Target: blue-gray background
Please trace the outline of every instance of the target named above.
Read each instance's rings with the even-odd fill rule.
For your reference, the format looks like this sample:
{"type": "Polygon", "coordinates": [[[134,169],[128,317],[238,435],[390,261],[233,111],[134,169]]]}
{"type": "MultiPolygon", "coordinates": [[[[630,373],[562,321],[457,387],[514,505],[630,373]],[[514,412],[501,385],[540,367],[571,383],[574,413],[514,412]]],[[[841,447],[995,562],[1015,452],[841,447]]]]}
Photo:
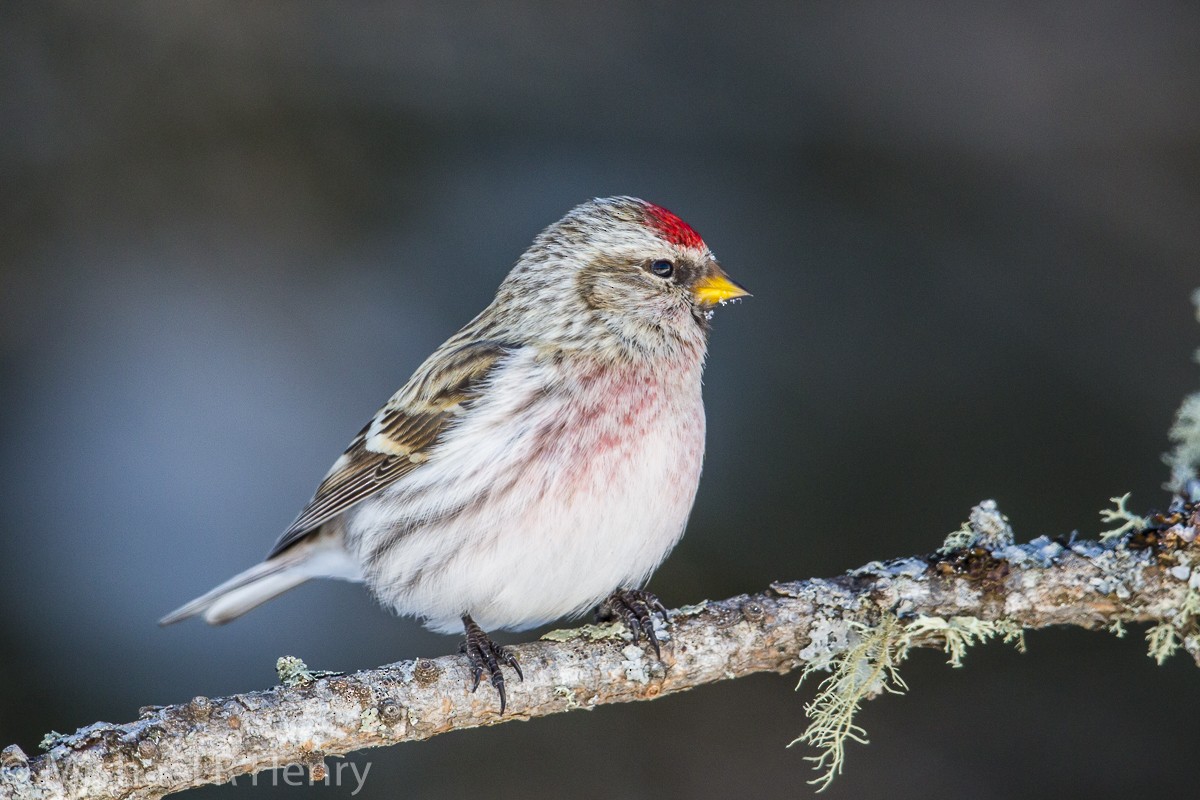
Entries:
{"type": "MultiPolygon", "coordinates": [[[[1107,496],[1133,490],[1135,506],[1163,505],[1165,431],[1180,397],[1200,382],[1190,356],[1200,337],[1187,297],[1200,278],[1200,17],[1194,4],[747,4],[373,4],[7,2],[0,11],[0,466],[0,739],[34,751],[44,731],[135,718],[138,706],[269,686],[276,656],[295,653],[315,667],[347,669],[451,651],[457,642],[387,616],[353,585],[311,584],[225,628],[155,626],[158,616],[260,558],[349,438],[433,347],[481,308],[533,234],[591,195],[633,193],[667,205],[694,224],[755,299],[717,315],[708,375],[709,457],[688,536],[651,583],[671,605],[761,588],[774,579],[830,575],[872,559],[931,551],[979,499],[996,497],[1022,536],[1096,531],[1107,496]]],[[[905,668],[911,694],[872,702],[861,715],[873,743],[856,747],[829,797],[1119,797],[1193,790],[1200,680],[1182,657],[1159,668],[1146,658],[1140,630],[1121,641],[1102,633],[1034,632],[1026,656],[998,644],[972,651],[961,671],[924,652],[905,668]]],[[[793,694],[794,677],[758,676],[635,707],[607,708],[354,755],[373,764],[364,797],[699,798],[755,793],[807,797],[805,752],[783,746],[801,730],[810,687],[793,694]]],[[[263,796],[270,788],[205,788],[193,797],[263,796]]]]}

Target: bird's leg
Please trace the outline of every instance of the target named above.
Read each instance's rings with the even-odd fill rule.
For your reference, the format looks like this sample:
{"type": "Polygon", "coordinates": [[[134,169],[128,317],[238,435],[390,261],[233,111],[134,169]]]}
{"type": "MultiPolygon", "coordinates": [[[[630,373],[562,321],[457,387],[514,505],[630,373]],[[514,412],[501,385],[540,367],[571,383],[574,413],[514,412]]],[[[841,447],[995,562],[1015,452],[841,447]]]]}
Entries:
{"type": "Polygon", "coordinates": [[[654,594],[648,591],[639,589],[617,589],[597,608],[596,615],[597,621],[611,621],[620,620],[630,631],[636,645],[640,637],[643,632],[655,651],[657,657],[661,660],[660,644],[654,629],[652,616],[659,613],[666,624],[670,622],[666,608],[654,594]]]}
{"type": "Polygon", "coordinates": [[[494,642],[469,615],[463,615],[462,620],[464,625],[466,638],[460,647],[460,652],[466,655],[471,668],[473,679],[472,692],[476,691],[485,671],[489,674],[491,683],[497,690],[500,700],[500,713],[503,714],[506,706],[505,682],[500,664],[506,664],[514,669],[519,679],[523,682],[523,675],[516,657],[504,647],[494,642]]]}

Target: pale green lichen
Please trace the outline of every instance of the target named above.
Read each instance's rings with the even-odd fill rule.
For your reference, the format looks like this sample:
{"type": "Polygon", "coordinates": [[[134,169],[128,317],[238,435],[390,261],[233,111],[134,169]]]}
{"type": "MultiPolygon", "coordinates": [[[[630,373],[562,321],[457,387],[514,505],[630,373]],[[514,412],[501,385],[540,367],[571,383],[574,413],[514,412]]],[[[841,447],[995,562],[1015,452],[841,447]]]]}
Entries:
{"type": "Polygon", "coordinates": [[[1148,654],[1160,666],[1179,649],[1182,642],[1174,625],[1169,622],[1163,622],[1155,625],[1147,630],[1146,637],[1148,644],[1148,654]]]}
{"type": "Polygon", "coordinates": [[[949,657],[947,662],[953,667],[959,668],[968,648],[1000,636],[1005,643],[1013,643],[1019,652],[1025,652],[1024,628],[1008,620],[983,620],[975,617],[957,616],[948,619],[939,617],[920,616],[906,626],[898,642],[900,660],[905,659],[910,648],[931,638],[943,640],[943,650],[949,657]]]}
{"type": "Polygon", "coordinates": [[[944,540],[943,545],[936,550],[941,555],[947,555],[971,547],[975,541],[976,533],[971,528],[969,522],[964,521],[961,525],[959,529],[947,535],[944,540]]]}
{"type": "Polygon", "coordinates": [[[1200,572],[1192,570],[1188,578],[1188,588],[1183,601],[1174,616],[1150,627],[1147,631],[1148,654],[1160,666],[1182,647],[1191,652],[1195,652],[1198,644],[1197,622],[1200,618],[1200,572]]]}
{"type": "Polygon", "coordinates": [[[578,629],[555,629],[545,633],[539,638],[546,641],[563,642],[570,641],[578,638],[582,635],[578,629]]]}
{"type": "Polygon", "coordinates": [[[382,733],[387,730],[387,726],[381,721],[378,709],[373,706],[364,710],[360,715],[360,725],[359,730],[363,733],[382,733]]]}
{"type": "Polygon", "coordinates": [[[1200,473],[1200,392],[1186,397],[1177,411],[1174,423],[1167,434],[1175,446],[1163,459],[1171,469],[1171,477],[1165,488],[1173,492],[1180,492],[1187,483],[1197,478],[1200,473]]]}
{"type": "Polygon", "coordinates": [[[571,710],[582,709],[589,709],[594,707],[594,703],[586,705],[579,702],[575,690],[563,685],[553,687],[553,691],[555,695],[564,699],[567,709],[571,710]]]}
{"type": "Polygon", "coordinates": [[[1125,506],[1132,493],[1127,493],[1121,496],[1109,498],[1109,502],[1113,503],[1115,507],[1099,511],[1103,523],[1123,523],[1118,527],[1100,533],[1100,541],[1106,543],[1119,538],[1129,531],[1137,532],[1145,529],[1149,524],[1146,518],[1132,514],[1125,506]]]}
{"type": "Polygon", "coordinates": [[[1112,621],[1108,627],[1109,632],[1113,634],[1117,638],[1124,638],[1127,633],[1127,631],[1121,620],[1117,619],[1112,621]]]}
{"type": "MultiPolygon", "coordinates": [[[[1188,483],[1200,477],[1200,391],[1185,397],[1176,414],[1174,423],[1168,434],[1174,445],[1173,449],[1164,456],[1164,461],[1171,469],[1171,478],[1164,488],[1169,491],[1186,494],[1185,489],[1188,483]]],[[[1200,288],[1192,294],[1192,300],[1196,307],[1196,319],[1200,322],[1200,288]]],[[[1200,364],[1200,350],[1196,350],[1195,359],[1200,364]]]]}
{"type": "Polygon", "coordinates": [[[315,678],[314,673],[310,671],[304,661],[294,656],[284,656],[277,659],[276,668],[278,677],[282,685],[292,687],[310,684],[315,678]]]}
{"type": "Polygon", "coordinates": [[[619,621],[606,623],[594,624],[587,624],[571,629],[556,629],[543,634],[540,638],[547,641],[564,642],[582,638],[592,641],[611,639],[621,639],[629,632],[623,623],[619,621]]]}
{"type": "Polygon", "coordinates": [[[706,599],[697,604],[685,605],[672,612],[672,617],[682,617],[695,616],[707,609],[708,603],[706,599]]]}
{"type": "Polygon", "coordinates": [[[849,644],[829,658],[809,661],[804,668],[797,689],[813,673],[827,669],[831,674],[820,683],[816,697],[804,708],[810,723],[803,733],[789,744],[805,743],[817,749],[819,754],[808,758],[820,775],[810,782],[823,792],[842,771],[845,759],[845,743],[849,741],[867,744],[866,731],[853,721],[863,701],[884,693],[902,694],[907,688],[897,669],[913,647],[934,640],[940,640],[952,666],[959,667],[968,647],[996,637],[1013,644],[1023,653],[1025,649],[1023,628],[1009,620],[986,621],[972,617],[943,618],[922,616],[903,626],[894,614],[885,613],[879,623],[870,626],[856,621],[844,622],[849,632],[849,644]]]}
{"type": "MultiPolygon", "coordinates": [[[[907,688],[897,670],[898,663],[896,646],[901,630],[895,615],[885,614],[880,623],[870,626],[859,623],[850,623],[857,637],[856,642],[833,659],[831,674],[821,682],[816,696],[805,708],[806,716],[811,720],[806,730],[788,746],[804,742],[820,751],[818,755],[806,757],[820,775],[808,783],[818,786],[818,792],[827,788],[843,769],[846,740],[867,744],[866,731],[853,721],[862,702],[884,692],[900,694],[907,688]]],[[[802,673],[797,689],[808,676],[820,668],[809,662],[802,673]]]]}

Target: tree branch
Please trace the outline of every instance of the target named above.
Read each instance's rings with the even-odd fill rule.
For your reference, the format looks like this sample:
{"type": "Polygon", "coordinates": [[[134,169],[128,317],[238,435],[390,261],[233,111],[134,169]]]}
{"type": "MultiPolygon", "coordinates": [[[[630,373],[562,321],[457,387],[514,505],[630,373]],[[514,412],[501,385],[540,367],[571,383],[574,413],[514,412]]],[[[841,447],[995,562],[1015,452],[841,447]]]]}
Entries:
{"type": "MultiPolygon", "coordinates": [[[[346,675],[314,676],[295,663],[283,687],[142,710],[139,720],[121,725],[97,723],[47,743],[48,753],[30,759],[14,744],[0,753],[0,796],[17,800],[56,798],[158,798],[167,793],[294,763],[307,764],[314,781],[325,777],[324,758],[356,750],[430,738],[441,733],[615,703],[645,700],[758,672],[787,672],[804,665],[826,665],[855,642],[855,624],[875,624],[887,613],[903,621],[963,617],[1005,622],[1027,630],[1063,624],[1092,629],[1142,622],[1155,623],[1160,656],[1180,646],[1200,662],[1200,642],[1195,622],[1200,596],[1200,545],[1195,544],[1200,508],[1187,504],[1178,515],[1150,518],[1149,527],[1126,536],[1120,545],[1040,539],[1018,546],[993,502],[976,507],[970,527],[941,555],[872,563],[833,579],[774,583],[767,591],[674,610],[660,662],[643,647],[634,646],[622,626],[585,626],[513,648],[524,668],[525,682],[509,686],[509,712],[500,717],[495,693],[485,687],[472,695],[466,662],[458,655],[404,662],[346,675]]],[[[946,646],[936,625],[923,624],[908,646],[946,646]]]]}

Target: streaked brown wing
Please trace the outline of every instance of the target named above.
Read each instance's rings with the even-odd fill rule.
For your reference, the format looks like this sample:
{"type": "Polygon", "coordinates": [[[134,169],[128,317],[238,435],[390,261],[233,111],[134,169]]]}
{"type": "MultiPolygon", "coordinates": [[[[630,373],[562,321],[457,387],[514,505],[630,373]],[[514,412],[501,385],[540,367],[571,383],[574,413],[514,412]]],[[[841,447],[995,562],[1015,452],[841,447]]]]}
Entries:
{"type": "Polygon", "coordinates": [[[501,358],[514,348],[494,341],[483,341],[437,351],[358,434],[318,488],[312,499],[274,545],[267,558],[275,556],[349,508],[384,488],[425,462],[446,427],[479,393],[484,380],[501,358]]]}

